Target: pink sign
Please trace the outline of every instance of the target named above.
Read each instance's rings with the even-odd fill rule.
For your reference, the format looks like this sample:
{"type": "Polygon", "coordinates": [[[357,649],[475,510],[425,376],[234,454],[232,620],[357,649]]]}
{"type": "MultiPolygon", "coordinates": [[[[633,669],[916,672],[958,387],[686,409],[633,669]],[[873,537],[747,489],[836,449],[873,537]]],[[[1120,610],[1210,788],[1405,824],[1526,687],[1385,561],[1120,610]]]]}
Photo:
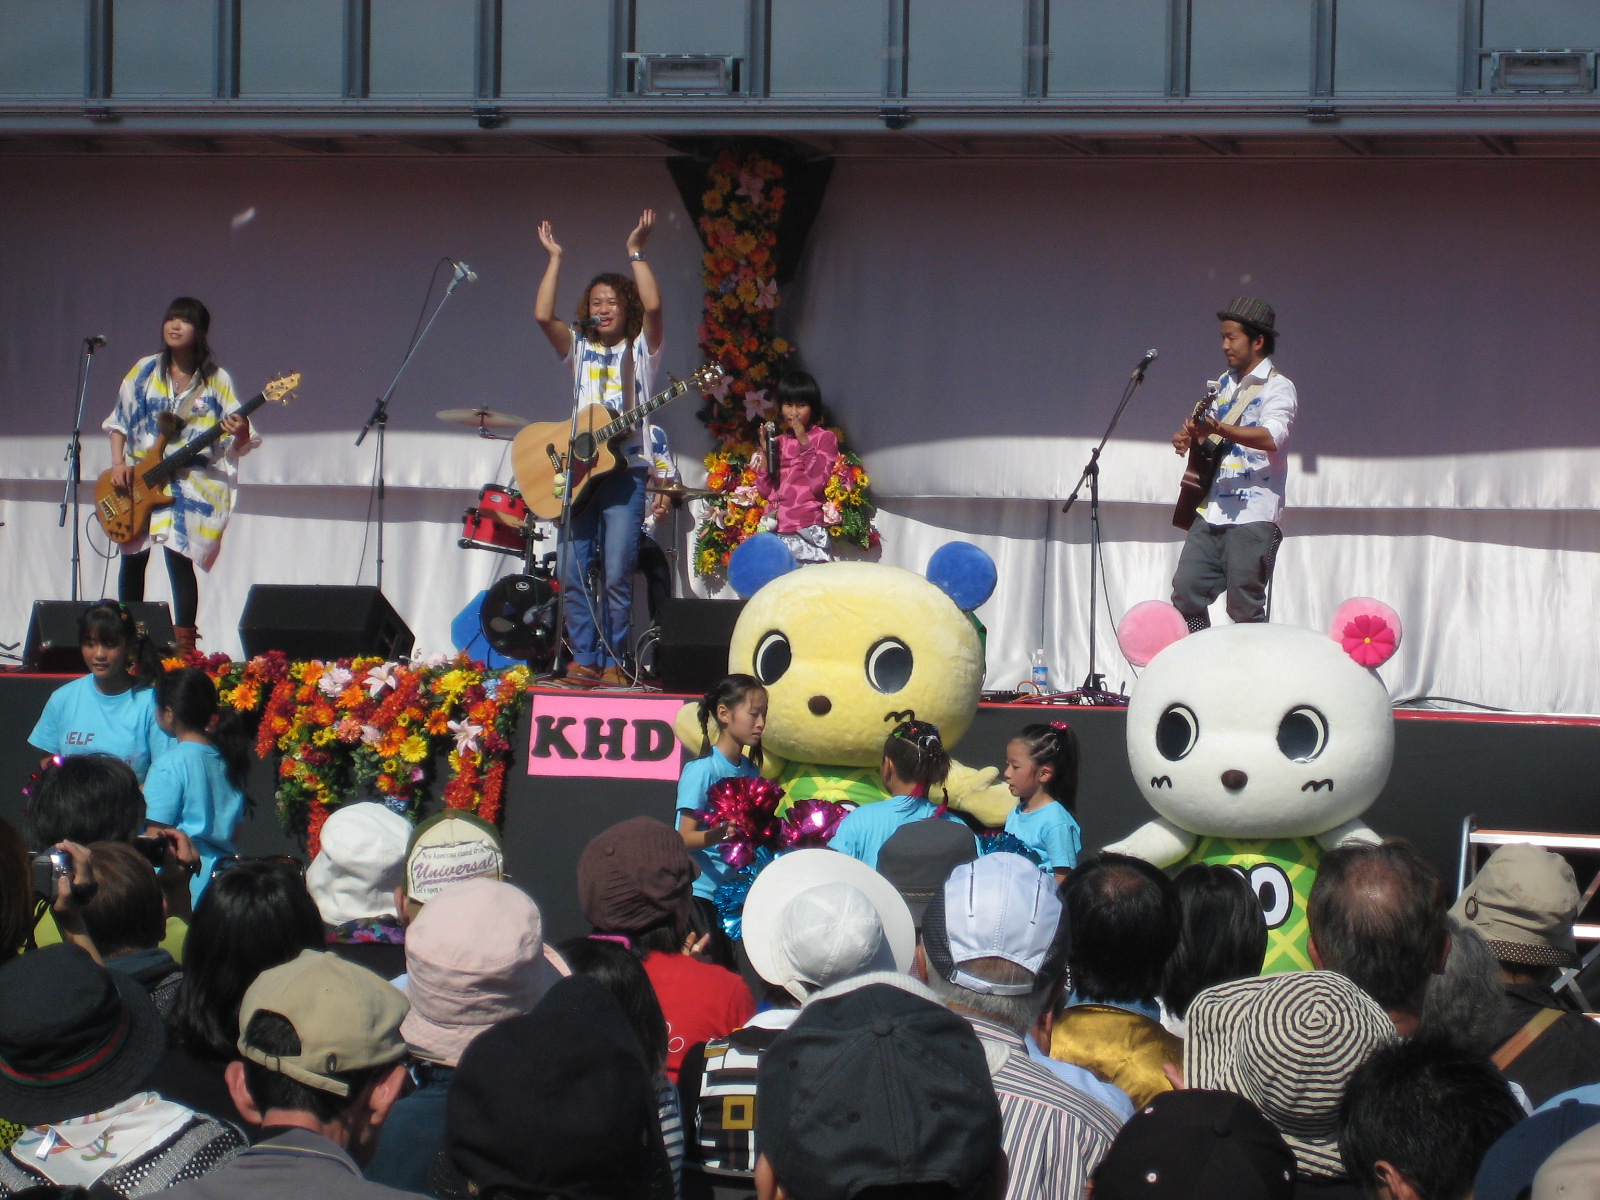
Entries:
{"type": "Polygon", "coordinates": [[[565,694],[537,691],[533,693],[527,773],[537,776],[594,777],[659,780],[677,780],[680,772],[680,752],[671,723],[684,701],[672,698],[576,693],[565,694]]]}

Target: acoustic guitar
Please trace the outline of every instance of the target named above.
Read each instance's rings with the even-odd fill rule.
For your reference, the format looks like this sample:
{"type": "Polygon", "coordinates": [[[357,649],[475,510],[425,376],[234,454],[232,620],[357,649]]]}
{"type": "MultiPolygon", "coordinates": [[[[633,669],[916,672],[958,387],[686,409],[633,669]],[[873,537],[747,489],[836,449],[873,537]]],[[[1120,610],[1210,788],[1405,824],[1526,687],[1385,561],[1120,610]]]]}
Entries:
{"type": "MultiPolygon", "coordinates": [[[[1191,528],[1206,500],[1222,458],[1226,442],[1215,434],[1192,442],[1180,486],[1180,494],[1172,516],[1173,525],[1185,531],[1191,528]]],[[[1208,386],[1206,396],[1196,405],[1190,420],[1199,421],[1218,397],[1216,386],[1208,386]]]]}
{"type": "Polygon", "coordinates": [[[531,513],[544,520],[559,520],[563,508],[562,497],[556,493],[555,478],[565,471],[571,491],[571,511],[576,513],[586,504],[597,482],[627,466],[620,444],[624,436],[652,412],[689,391],[702,391],[714,385],[723,373],[719,365],[707,363],[685,380],[673,382],[669,387],[619,415],[600,403],[587,405],[577,413],[575,438],[572,419],[526,425],[514,438],[511,449],[512,468],[519,490],[531,513]]]}
{"type": "MultiPolygon", "coordinates": [[[[174,413],[161,414],[160,434],[149,452],[133,468],[133,479],[127,491],[115,488],[111,469],[99,475],[95,489],[95,512],[108,537],[120,545],[146,533],[153,509],[174,503],[170,485],[177,476],[191,467],[224,433],[219,423],[167,455],[168,445],[181,434],[181,421],[174,413]]],[[[261,392],[235,410],[245,418],[268,401],[286,404],[301,380],[299,372],[272,378],[261,392]]]]}

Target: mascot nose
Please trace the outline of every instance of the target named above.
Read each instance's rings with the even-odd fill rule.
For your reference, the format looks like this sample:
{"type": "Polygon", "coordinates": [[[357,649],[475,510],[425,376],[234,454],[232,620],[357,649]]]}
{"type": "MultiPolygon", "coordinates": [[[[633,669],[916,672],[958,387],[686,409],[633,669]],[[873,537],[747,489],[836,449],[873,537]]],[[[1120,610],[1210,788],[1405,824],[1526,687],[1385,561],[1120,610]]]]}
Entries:
{"type": "Polygon", "coordinates": [[[832,707],[831,701],[826,695],[815,695],[808,700],[808,707],[811,713],[817,716],[825,716],[830,712],[832,707]]]}
{"type": "Polygon", "coordinates": [[[1224,787],[1231,791],[1236,791],[1244,788],[1248,781],[1247,775],[1243,772],[1236,769],[1230,769],[1221,774],[1221,781],[1224,787]]]}

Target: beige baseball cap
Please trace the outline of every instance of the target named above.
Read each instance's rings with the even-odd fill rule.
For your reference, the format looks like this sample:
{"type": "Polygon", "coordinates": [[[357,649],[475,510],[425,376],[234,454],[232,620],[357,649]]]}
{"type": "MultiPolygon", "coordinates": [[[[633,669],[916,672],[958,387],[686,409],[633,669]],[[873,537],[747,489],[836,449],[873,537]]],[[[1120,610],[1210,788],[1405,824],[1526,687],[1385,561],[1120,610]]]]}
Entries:
{"type": "Polygon", "coordinates": [[[373,972],[347,962],[328,952],[305,950],[292,962],[264,971],[247,990],[241,1005],[238,1050],[245,1058],[306,1085],[340,1096],[349,1095],[348,1085],[332,1075],[399,1062],[407,1050],[399,1029],[410,1007],[404,994],[373,972]],[[302,1046],[299,1054],[292,1056],[271,1055],[247,1043],[245,1033],[257,1012],[277,1013],[292,1025],[302,1046]]]}
{"type": "Polygon", "coordinates": [[[405,891],[408,899],[425,904],[453,884],[480,877],[498,880],[503,877],[503,853],[500,835],[493,825],[474,814],[448,809],[425,820],[411,834],[405,865],[405,891]]]}
{"type": "Polygon", "coordinates": [[[1572,927],[1581,899],[1572,868],[1562,856],[1531,844],[1508,844],[1493,852],[1450,910],[1454,917],[1475,927],[1499,961],[1538,966],[1572,966],[1579,962],[1572,927]]]}
{"type": "Polygon", "coordinates": [[[1600,1126],[1594,1126],[1563,1144],[1544,1163],[1533,1178],[1531,1193],[1532,1200],[1600,1200],[1600,1126]]]}

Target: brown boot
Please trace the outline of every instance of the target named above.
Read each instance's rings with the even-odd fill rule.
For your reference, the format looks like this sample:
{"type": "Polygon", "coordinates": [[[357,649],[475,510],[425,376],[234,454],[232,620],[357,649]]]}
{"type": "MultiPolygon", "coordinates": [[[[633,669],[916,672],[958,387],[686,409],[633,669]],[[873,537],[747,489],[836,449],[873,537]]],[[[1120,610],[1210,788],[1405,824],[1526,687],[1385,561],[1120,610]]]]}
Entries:
{"type": "Polygon", "coordinates": [[[201,638],[196,627],[175,627],[173,631],[179,654],[185,657],[197,653],[197,641],[201,638]]]}

